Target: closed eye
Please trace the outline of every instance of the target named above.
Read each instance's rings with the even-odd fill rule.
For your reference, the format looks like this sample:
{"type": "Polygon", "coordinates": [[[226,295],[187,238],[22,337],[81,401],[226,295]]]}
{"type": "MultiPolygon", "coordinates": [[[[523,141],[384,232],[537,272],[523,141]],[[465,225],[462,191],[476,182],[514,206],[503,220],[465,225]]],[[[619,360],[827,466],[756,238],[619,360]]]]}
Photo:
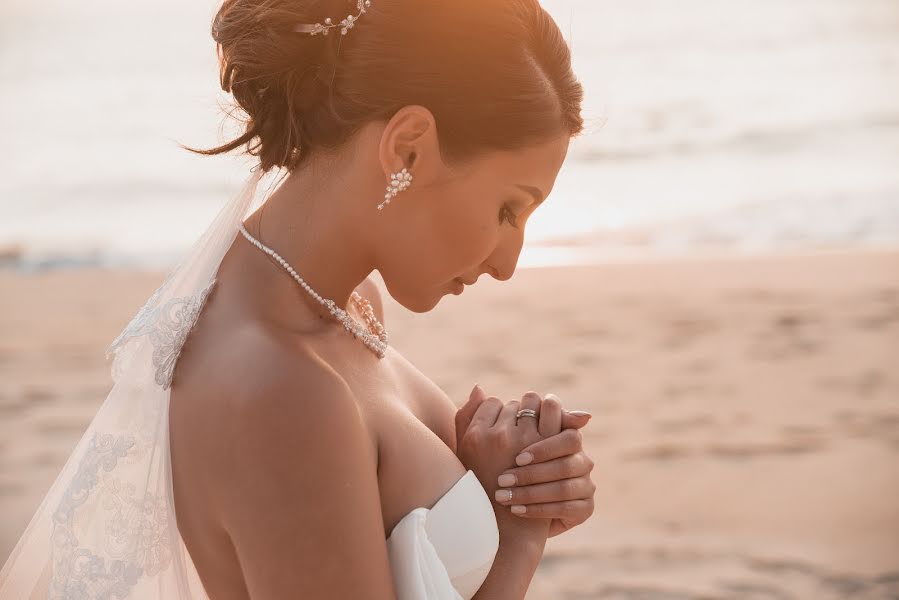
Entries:
{"type": "Polygon", "coordinates": [[[508,204],[504,204],[500,211],[500,225],[505,221],[509,222],[512,226],[517,227],[517,218],[515,214],[510,210],[508,204]]]}

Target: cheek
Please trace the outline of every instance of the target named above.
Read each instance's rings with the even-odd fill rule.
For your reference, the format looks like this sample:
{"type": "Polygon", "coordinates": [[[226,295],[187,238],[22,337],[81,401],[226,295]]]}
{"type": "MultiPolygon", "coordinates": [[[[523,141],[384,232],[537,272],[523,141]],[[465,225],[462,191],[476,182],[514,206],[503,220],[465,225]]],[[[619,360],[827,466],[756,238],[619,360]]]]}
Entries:
{"type": "Polygon", "coordinates": [[[498,228],[486,218],[482,209],[481,214],[473,212],[455,215],[453,219],[447,221],[441,232],[438,236],[448,261],[455,265],[456,270],[478,264],[485,260],[497,243],[498,228]]]}
{"type": "Polygon", "coordinates": [[[461,273],[471,273],[490,256],[498,244],[501,231],[498,222],[498,216],[482,195],[458,189],[446,192],[441,198],[431,198],[433,204],[419,214],[418,224],[410,237],[410,243],[399,253],[405,274],[423,284],[448,281],[461,273]]]}
{"type": "Polygon", "coordinates": [[[496,243],[500,230],[496,213],[484,197],[475,197],[448,205],[451,209],[444,212],[440,219],[442,223],[437,227],[443,230],[445,236],[460,249],[467,248],[471,254],[481,254],[496,243]]]}

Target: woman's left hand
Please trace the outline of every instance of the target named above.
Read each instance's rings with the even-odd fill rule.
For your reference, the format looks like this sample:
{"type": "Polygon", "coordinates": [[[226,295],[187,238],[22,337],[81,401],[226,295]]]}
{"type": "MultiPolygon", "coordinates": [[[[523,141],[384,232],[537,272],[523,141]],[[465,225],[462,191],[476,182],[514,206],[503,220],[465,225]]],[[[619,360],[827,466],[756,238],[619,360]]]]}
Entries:
{"type": "MultiPolygon", "coordinates": [[[[516,458],[516,467],[509,468],[499,476],[498,484],[501,488],[497,493],[498,503],[509,506],[513,513],[524,518],[552,518],[549,536],[555,536],[584,522],[594,511],[594,495],[596,487],[590,477],[594,464],[582,449],[582,436],[579,430],[589,421],[591,415],[579,411],[571,412],[563,410],[557,396],[548,393],[541,401],[538,417],[538,431],[544,438],[525,448],[516,458]],[[512,490],[511,500],[507,500],[509,495],[505,490],[512,490]]],[[[467,426],[465,415],[460,413],[457,417],[457,434],[467,426]]]]}

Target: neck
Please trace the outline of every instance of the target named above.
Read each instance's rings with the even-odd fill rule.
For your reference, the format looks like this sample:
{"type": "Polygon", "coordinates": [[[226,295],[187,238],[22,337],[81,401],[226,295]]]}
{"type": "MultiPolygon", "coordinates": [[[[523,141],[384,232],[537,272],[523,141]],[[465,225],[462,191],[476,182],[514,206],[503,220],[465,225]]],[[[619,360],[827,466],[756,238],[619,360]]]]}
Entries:
{"type": "MultiPolygon", "coordinates": [[[[375,268],[370,244],[376,225],[379,184],[365,181],[363,176],[332,176],[311,167],[290,173],[260,208],[246,220],[245,225],[251,235],[280,255],[312,289],[324,299],[333,300],[339,308],[348,309],[351,294],[375,268]]],[[[257,273],[259,280],[253,286],[260,299],[282,315],[296,315],[297,290],[305,305],[322,319],[334,320],[328,309],[297,284],[284,268],[257,248],[247,243],[248,250],[254,253],[247,256],[249,272],[257,273]],[[266,260],[272,265],[273,269],[260,269],[259,265],[266,260]]],[[[340,168],[340,173],[364,173],[366,169],[349,167],[340,168]]]]}

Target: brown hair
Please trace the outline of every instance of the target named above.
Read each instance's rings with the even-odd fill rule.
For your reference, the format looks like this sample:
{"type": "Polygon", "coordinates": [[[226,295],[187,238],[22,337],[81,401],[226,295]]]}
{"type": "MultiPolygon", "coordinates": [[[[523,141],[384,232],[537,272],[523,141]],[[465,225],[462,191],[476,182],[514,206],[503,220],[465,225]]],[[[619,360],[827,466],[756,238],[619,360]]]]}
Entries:
{"type": "Polygon", "coordinates": [[[569,49],[556,23],[535,0],[374,0],[345,36],[337,26],[326,36],[291,31],[295,24],[323,22],[329,15],[335,24],[349,13],[356,14],[355,2],[294,0],[225,0],[213,20],[212,33],[219,54],[221,89],[231,93],[245,115],[245,133],[224,145],[207,150],[185,149],[212,156],[246,145],[248,154],[259,156],[262,170],[283,166],[292,171],[317,149],[336,150],[368,121],[387,120],[403,106],[417,103],[429,109],[436,119],[442,156],[448,162],[471,158],[486,150],[513,150],[567,133],[573,137],[582,131],[581,105],[583,90],[572,70],[569,49]]]}

